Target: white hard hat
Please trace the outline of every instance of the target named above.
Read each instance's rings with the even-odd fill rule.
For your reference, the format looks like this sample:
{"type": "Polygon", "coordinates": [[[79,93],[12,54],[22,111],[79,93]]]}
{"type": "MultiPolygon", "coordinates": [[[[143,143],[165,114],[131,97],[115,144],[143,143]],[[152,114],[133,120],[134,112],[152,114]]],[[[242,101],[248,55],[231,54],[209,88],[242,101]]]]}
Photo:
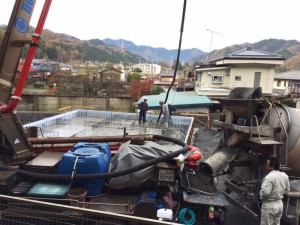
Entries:
{"type": "Polygon", "coordinates": [[[168,104],[172,104],[169,100],[168,104]]]}

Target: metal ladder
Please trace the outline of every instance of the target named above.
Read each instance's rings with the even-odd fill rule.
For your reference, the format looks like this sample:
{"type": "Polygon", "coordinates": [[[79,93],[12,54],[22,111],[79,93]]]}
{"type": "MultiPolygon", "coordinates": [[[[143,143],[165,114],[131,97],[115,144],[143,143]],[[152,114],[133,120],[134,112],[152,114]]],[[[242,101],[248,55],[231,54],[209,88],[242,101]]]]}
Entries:
{"type": "MultiPolygon", "coordinates": [[[[264,116],[260,124],[259,125],[258,120],[256,116],[254,114],[251,118],[250,136],[249,141],[263,145],[280,145],[282,146],[284,144],[283,139],[285,139],[285,162],[282,166],[286,167],[288,159],[287,158],[288,142],[287,144],[288,138],[288,134],[286,129],[282,121],[281,116],[276,106],[270,102],[269,103],[269,107],[264,116]],[[262,124],[264,123],[268,115],[270,115],[272,108],[274,108],[278,117],[280,124],[281,125],[284,132],[284,137],[280,138],[280,141],[274,140],[274,134],[273,136],[261,137],[261,132],[260,132],[262,124]],[[255,120],[256,124],[256,129],[258,137],[253,137],[253,119],[255,120]]],[[[282,149],[279,150],[282,152],[282,149]]]]}
{"type": "Polygon", "coordinates": [[[285,213],[285,216],[290,219],[295,219],[295,224],[299,224],[299,219],[300,209],[299,205],[300,196],[300,192],[298,191],[291,191],[287,193],[286,192],[287,202],[285,213]],[[291,213],[289,207],[290,202],[290,198],[296,198],[296,201],[295,210],[294,214],[288,214],[291,213]]]}
{"type": "Polygon", "coordinates": [[[286,130],[283,125],[279,114],[277,109],[275,105],[274,105],[270,102],[268,102],[269,106],[266,112],[265,113],[263,118],[260,124],[258,122],[257,116],[253,115],[251,117],[250,133],[250,137],[249,141],[250,141],[261,144],[262,145],[282,145],[282,142],[277,141],[272,137],[261,137],[261,132],[260,132],[262,124],[264,123],[269,114],[270,114],[273,107],[275,108],[282,126],[284,129],[286,135],[287,137],[287,133],[286,130]],[[253,120],[255,120],[256,125],[256,129],[258,137],[253,137],[253,120]]]}

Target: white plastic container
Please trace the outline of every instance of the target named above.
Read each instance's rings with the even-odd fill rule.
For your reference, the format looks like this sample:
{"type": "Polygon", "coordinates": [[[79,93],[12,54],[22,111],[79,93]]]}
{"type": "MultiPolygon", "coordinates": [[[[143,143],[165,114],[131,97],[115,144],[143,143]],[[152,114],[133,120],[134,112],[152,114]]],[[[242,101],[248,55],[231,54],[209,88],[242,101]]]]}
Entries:
{"type": "Polygon", "coordinates": [[[158,209],[157,212],[157,217],[161,220],[172,220],[173,218],[173,211],[170,209],[164,208],[160,208],[162,209],[158,209]]]}

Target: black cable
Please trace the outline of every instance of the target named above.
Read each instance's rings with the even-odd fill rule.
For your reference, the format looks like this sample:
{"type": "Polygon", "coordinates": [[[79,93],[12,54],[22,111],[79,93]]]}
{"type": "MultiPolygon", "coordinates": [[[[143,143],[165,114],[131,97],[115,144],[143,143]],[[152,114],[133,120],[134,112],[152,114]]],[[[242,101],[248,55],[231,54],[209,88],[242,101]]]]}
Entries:
{"type": "Polygon", "coordinates": [[[179,145],[183,147],[182,149],[170,153],[148,161],[139,165],[133,167],[129,169],[121,171],[109,173],[93,174],[75,174],[72,179],[71,174],[43,174],[16,169],[6,166],[0,164],[0,170],[17,170],[18,175],[27,177],[41,181],[63,182],[67,183],[73,181],[83,180],[106,179],[126,175],[143,169],[156,164],[163,161],[169,160],[181,154],[185,154],[188,150],[188,145],[185,143],[173,138],[159,135],[153,135],[153,138],[167,141],[172,142],[179,145]]]}
{"type": "MultiPolygon", "coordinates": [[[[184,27],[185,16],[186,8],[186,4],[187,0],[184,0],[183,10],[182,15],[181,27],[180,32],[179,45],[177,53],[176,65],[175,68],[172,82],[168,89],[164,103],[165,105],[167,101],[169,93],[175,81],[176,77],[176,75],[178,68],[179,61],[181,49],[182,38],[184,27]]],[[[162,112],[162,110],[161,110],[157,120],[157,122],[159,122],[162,112]]]]}

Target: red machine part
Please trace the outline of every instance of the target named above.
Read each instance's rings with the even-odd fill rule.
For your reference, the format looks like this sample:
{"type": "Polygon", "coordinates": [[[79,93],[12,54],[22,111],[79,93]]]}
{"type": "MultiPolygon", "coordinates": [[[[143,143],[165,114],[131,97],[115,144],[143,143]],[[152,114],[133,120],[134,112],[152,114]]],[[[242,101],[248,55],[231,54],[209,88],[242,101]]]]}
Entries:
{"type": "Polygon", "coordinates": [[[189,155],[186,159],[188,167],[189,166],[195,166],[197,165],[197,161],[201,159],[202,157],[202,155],[200,151],[197,147],[191,146],[189,146],[189,151],[188,153],[189,155]]]}

